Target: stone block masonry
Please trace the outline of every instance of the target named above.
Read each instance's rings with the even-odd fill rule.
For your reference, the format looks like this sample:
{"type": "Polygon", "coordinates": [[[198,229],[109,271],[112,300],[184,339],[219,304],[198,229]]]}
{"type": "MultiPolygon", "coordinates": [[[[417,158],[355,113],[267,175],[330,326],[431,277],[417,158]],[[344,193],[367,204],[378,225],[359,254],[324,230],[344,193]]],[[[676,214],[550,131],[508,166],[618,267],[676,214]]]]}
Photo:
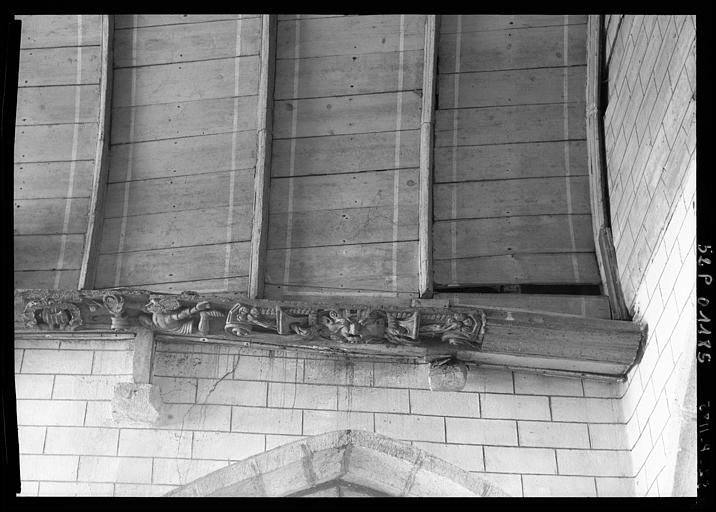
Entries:
{"type": "MultiPolygon", "coordinates": [[[[88,340],[85,351],[76,343],[70,348],[52,348],[60,362],[66,360],[65,352],[89,353],[88,375],[34,373],[36,366],[18,367],[17,379],[25,391],[18,399],[24,495],[98,494],[158,496],[220,467],[295,440],[333,430],[349,428],[367,430],[412,443],[464,469],[479,474],[514,495],[580,494],[589,495],[635,489],[628,469],[606,475],[597,462],[584,471],[558,464],[560,456],[599,461],[600,455],[628,461],[630,454],[627,445],[591,447],[591,439],[607,435],[589,429],[611,426],[617,431],[625,427],[618,414],[620,385],[472,367],[463,392],[427,391],[427,364],[346,361],[342,358],[288,351],[269,351],[195,343],[157,342],[157,355],[151,383],[160,386],[164,402],[163,417],[156,426],[114,420],[111,409],[114,382],[131,380],[131,368],[127,375],[115,375],[115,366],[95,364],[113,349],[111,341],[88,340]],[[578,411],[567,418],[558,417],[564,400],[564,408],[578,411]],[[562,489],[560,484],[573,482],[573,488],[562,489]]],[[[49,349],[25,341],[17,351],[30,360],[49,349]]],[[[62,363],[50,362],[47,366],[63,370],[62,363]]],[[[131,344],[123,348],[131,353],[131,344]]]]}

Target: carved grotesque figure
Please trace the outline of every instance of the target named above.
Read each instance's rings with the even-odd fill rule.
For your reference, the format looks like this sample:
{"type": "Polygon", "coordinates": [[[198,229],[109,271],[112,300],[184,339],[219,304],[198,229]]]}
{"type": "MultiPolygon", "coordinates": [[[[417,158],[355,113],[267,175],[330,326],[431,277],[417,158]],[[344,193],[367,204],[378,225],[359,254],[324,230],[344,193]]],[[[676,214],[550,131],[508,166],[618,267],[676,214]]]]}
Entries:
{"type": "Polygon", "coordinates": [[[62,302],[57,302],[50,299],[46,300],[33,300],[28,302],[24,310],[24,317],[26,326],[44,330],[74,330],[82,324],[82,320],[79,308],[74,304],[62,302]]]}
{"type": "Polygon", "coordinates": [[[205,335],[209,332],[209,317],[218,317],[223,316],[221,312],[212,310],[208,301],[199,302],[193,307],[182,309],[178,300],[170,298],[151,297],[149,302],[143,308],[152,315],[140,314],[139,319],[140,323],[149,328],[179,334],[192,334],[197,330],[205,335]],[[195,324],[198,316],[198,325],[195,324]]]}
{"type": "Polygon", "coordinates": [[[374,312],[366,309],[362,309],[354,311],[346,309],[339,310],[331,310],[321,315],[319,319],[319,335],[330,340],[348,343],[367,343],[373,341],[377,338],[376,333],[371,331],[370,327],[379,322],[380,320],[374,312]]]}

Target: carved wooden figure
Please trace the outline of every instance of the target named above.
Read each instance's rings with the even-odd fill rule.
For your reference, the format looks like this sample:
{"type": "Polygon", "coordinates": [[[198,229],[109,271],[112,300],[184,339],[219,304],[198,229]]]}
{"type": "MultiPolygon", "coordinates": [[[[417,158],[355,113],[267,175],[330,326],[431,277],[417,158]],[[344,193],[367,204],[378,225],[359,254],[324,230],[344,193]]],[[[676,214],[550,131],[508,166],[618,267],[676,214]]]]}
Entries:
{"type": "Polygon", "coordinates": [[[79,308],[74,304],[66,302],[56,302],[51,299],[39,299],[29,301],[24,308],[24,318],[26,327],[36,328],[42,330],[75,330],[78,326],[82,325],[82,321],[79,308]]]}
{"type": "Polygon", "coordinates": [[[151,314],[140,313],[139,320],[141,324],[151,329],[180,334],[191,334],[197,331],[203,334],[209,334],[209,317],[220,317],[224,314],[212,309],[208,301],[198,302],[195,306],[182,309],[179,301],[173,298],[150,297],[150,301],[143,308],[151,314]],[[198,314],[198,326],[194,324],[198,314]]]}
{"type": "Polygon", "coordinates": [[[109,293],[103,297],[103,302],[112,319],[111,328],[116,330],[121,329],[126,329],[130,327],[130,323],[126,313],[125,300],[121,294],[109,293]]]}

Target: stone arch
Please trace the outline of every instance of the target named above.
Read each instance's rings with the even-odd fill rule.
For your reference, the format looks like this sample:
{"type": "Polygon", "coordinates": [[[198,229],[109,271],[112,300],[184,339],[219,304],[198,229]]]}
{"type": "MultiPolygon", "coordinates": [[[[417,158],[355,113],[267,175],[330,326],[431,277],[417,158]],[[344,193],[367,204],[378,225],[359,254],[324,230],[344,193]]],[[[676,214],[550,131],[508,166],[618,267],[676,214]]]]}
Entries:
{"type": "Polygon", "coordinates": [[[361,430],[338,430],[300,440],[251,457],[213,472],[170,492],[167,496],[288,496],[312,495],[314,489],[324,489],[334,484],[361,490],[363,495],[386,496],[508,496],[503,491],[491,483],[416,447],[384,436],[361,430]]]}

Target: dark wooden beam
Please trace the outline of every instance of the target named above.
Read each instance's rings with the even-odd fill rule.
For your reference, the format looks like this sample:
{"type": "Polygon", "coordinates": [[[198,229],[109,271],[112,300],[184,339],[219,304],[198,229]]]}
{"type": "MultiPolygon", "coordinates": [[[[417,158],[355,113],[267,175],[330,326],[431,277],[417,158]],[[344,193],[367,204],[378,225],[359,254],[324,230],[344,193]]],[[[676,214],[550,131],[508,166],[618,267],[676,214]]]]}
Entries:
{"type": "Polygon", "coordinates": [[[277,15],[262,15],[262,34],[260,56],[260,73],[258,98],[257,153],[256,170],[254,180],[255,195],[249,268],[249,284],[248,295],[252,298],[263,297],[269,212],[269,191],[271,168],[273,104],[275,65],[277,15]]]}
{"type": "Polygon", "coordinates": [[[101,15],[102,31],[101,39],[100,88],[98,123],[98,134],[95,155],[93,185],[90,199],[88,224],[86,233],[78,286],[80,290],[94,287],[97,262],[104,215],[104,198],[106,190],[109,165],[113,64],[114,15],[101,15]]]}
{"type": "Polygon", "coordinates": [[[17,290],[15,304],[15,331],[20,336],[56,333],[63,336],[107,332],[113,327],[118,332],[136,331],[138,325],[152,329],[156,335],[166,339],[318,351],[360,357],[370,356],[429,360],[451,358],[470,363],[576,376],[621,379],[635,362],[645,334],[635,323],[512,308],[456,305],[444,300],[417,300],[414,306],[379,304],[314,303],[253,299],[233,294],[200,295],[194,294],[169,295],[131,289],[110,290],[17,290]],[[391,316],[401,320],[406,328],[401,337],[387,335],[391,316]],[[353,319],[362,313],[371,313],[378,320],[374,331],[353,319]],[[351,337],[351,328],[364,337],[351,337]],[[152,316],[152,310],[161,312],[158,316],[152,316]],[[465,325],[479,328],[464,330],[465,325]],[[352,320],[343,323],[344,316],[352,320]]]}
{"type": "Polygon", "coordinates": [[[613,319],[628,320],[630,316],[618,277],[616,256],[611,235],[611,224],[608,199],[607,172],[604,143],[603,114],[601,107],[601,92],[603,76],[603,15],[592,15],[588,16],[587,32],[586,127],[589,164],[590,194],[593,232],[599,269],[604,293],[608,296],[613,319]]]}

